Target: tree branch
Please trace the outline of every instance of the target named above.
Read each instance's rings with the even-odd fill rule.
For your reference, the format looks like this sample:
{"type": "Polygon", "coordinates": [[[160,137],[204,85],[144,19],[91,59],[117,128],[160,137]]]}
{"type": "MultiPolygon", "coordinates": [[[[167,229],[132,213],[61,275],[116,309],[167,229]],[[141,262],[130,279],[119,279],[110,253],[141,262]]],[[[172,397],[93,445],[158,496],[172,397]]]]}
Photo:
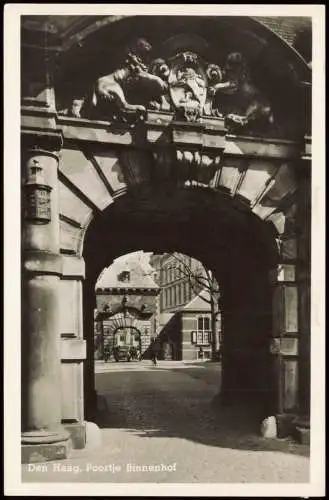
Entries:
{"type": "Polygon", "coordinates": [[[164,267],[168,270],[179,270],[180,275],[179,278],[187,278],[193,291],[197,295],[206,303],[212,305],[212,302],[218,302],[219,288],[218,284],[211,270],[207,269],[203,264],[199,262],[195,269],[192,269],[190,265],[186,261],[186,255],[178,253],[170,255],[178,264],[177,265],[173,264],[164,267]],[[199,294],[204,290],[208,292],[210,299],[199,294]]]}

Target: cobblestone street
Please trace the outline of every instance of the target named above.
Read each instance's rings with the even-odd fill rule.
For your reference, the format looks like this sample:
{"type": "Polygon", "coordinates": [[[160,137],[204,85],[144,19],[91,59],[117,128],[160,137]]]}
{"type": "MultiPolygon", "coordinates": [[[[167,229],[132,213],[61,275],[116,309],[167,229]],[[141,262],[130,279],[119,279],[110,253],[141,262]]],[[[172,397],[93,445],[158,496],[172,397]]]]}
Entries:
{"type": "Polygon", "coordinates": [[[185,364],[178,362],[159,362],[158,367],[153,367],[150,362],[139,363],[111,363],[96,366],[96,386],[103,403],[97,423],[102,429],[102,448],[93,450],[74,450],[70,459],[49,463],[41,470],[32,470],[35,466],[23,466],[23,481],[118,482],[143,482],[166,483],[189,482],[222,483],[289,483],[309,481],[309,465],[308,448],[288,440],[266,440],[259,436],[259,422],[251,415],[247,415],[235,408],[220,408],[213,399],[218,392],[220,376],[220,365],[216,363],[203,363],[185,364]],[[140,466],[147,466],[147,470],[142,471],[140,466]]]}

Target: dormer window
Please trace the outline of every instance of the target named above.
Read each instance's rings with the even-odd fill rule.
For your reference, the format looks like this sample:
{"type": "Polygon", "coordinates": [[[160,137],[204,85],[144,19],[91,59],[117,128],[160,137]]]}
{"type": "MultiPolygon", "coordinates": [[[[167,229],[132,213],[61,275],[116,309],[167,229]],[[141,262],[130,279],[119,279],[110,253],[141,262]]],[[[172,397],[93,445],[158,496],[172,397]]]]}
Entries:
{"type": "Polygon", "coordinates": [[[130,271],[122,271],[117,277],[118,281],[123,282],[130,282],[130,271]]]}

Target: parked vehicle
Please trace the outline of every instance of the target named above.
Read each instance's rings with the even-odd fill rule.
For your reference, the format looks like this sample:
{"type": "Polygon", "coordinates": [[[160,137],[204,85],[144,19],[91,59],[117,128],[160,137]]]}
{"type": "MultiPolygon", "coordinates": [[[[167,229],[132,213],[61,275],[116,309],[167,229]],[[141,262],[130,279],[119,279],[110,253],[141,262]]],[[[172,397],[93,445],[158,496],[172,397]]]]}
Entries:
{"type": "Polygon", "coordinates": [[[130,348],[129,346],[118,346],[114,348],[113,352],[115,361],[117,362],[122,361],[128,361],[128,363],[131,359],[131,355],[130,348]]]}
{"type": "Polygon", "coordinates": [[[139,349],[135,346],[131,346],[130,349],[130,354],[131,360],[138,361],[142,360],[141,359],[141,354],[139,349]]]}

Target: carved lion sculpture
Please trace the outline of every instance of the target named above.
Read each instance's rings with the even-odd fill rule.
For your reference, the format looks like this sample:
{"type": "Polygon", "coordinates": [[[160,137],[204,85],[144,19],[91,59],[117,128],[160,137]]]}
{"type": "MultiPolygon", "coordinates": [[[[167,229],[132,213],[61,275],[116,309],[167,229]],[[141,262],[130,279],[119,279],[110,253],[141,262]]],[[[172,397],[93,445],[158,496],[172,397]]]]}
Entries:
{"type": "Polygon", "coordinates": [[[159,86],[156,93],[156,88],[152,99],[149,104],[151,109],[170,110],[170,99],[168,89],[168,79],[170,72],[169,67],[165,60],[161,58],[153,60],[150,66],[150,72],[154,75],[158,77],[165,84],[159,86]]]}
{"type": "Polygon", "coordinates": [[[146,101],[158,100],[160,96],[166,92],[168,87],[166,82],[160,77],[163,72],[163,68],[158,68],[159,74],[153,74],[148,69],[147,63],[151,49],[151,45],[145,39],[138,39],[128,51],[126,57],[124,64],[118,69],[110,74],[100,77],[95,83],[89,96],[81,99],[74,99],[66,114],[77,117],[81,117],[81,114],[86,114],[88,117],[96,119],[129,121],[128,115],[131,119],[138,118],[146,111],[145,102],[142,104],[135,104],[129,103],[126,96],[128,90],[136,87],[137,93],[146,94],[146,101]]]}
{"type": "Polygon", "coordinates": [[[213,93],[213,90],[216,85],[221,82],[223,77],[223,73],[221,69],[218,65],[214,64],[209,64],[207,68],[206,73],[208,80],[208,87],[209,85],[208,91],[210,90],[211,93],[213,93]]]}
{"type": "Polygon", "coordinates": [[[262,95],[252,82],[246,62],[241,53],[235,52],[228,55],[224,71],[224,80],[214,85],[212,91],[214,96],[213,101],[214,114],[219,115],[225,115],[229,125],[233,128],[244,126],[251,123],[259,123],[266,124],[273,123],[273,114],[269,103],[266,98],[262,95]]]}
{"type": "MultiPolygon", "coordinates": [[[[214,64],[209,64],[206,70],[206,74],[208,81],[208,85],[207,98],[206,103],[204,107],[204,114],[208,115],[212,114],[212,108],[214,95],[216,94],[216,85],[222,81],[223,77],[223,73],[221,69],[218,65],[214,64]]],[[[217,116],[220,116],[220,113],[218,111],[217,116]]]]}
{"type": "Polygon", "coordinates": [[[92,102],[96,113],[108,118],[122,118],[128,113],[132,112],[136,115],[142,114],[145,110],[145,104],[132,104],[127,102],[125,93],[126,87],[138,86],[138,88],[144,87],[150,95],[150,100],[160,95],[165,92],[167,88],[167,84],[158,76],[149,72],[146,62],[152,46],[145,40],[139,39],[128,53],[123,67],[110,74],[98,79],[95,85],[92,102]]]}

